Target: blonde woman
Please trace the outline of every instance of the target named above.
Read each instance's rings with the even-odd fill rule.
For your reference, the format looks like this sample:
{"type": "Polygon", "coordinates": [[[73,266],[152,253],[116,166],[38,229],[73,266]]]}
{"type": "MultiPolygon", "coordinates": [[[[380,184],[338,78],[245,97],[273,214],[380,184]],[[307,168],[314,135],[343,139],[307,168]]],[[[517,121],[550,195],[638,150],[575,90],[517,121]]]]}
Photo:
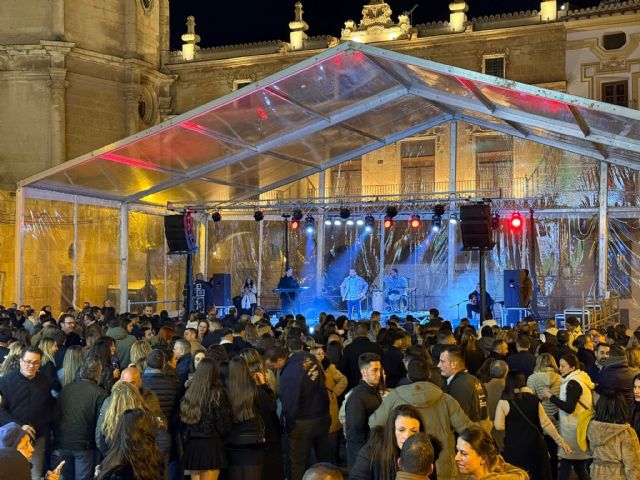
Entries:
{"type": "Polygon", "coordinates": [[[62,368],[58,372],[58,378],[62,386],[63,387],[75,381],[77,373],[83,364],[83,348],[78,345],[73,345],[68,347],[64,356],[62,368]]]}
{"type": "Polygon", "coordinates": [[[0,367],[0,377],[4,376],[9,373],[19,368],[19,362],[25,345],[18,342],[15,342],[10,345],[8,354],[0,367]]]}
{"type": "Polygon", "coordinates": [[[144,372],[146,365],[146,360],[147,356],[152,349],[150,343],[145,340],[138,340],[132,344],[130,350],[130,366],[136,367],[140,372],[144,372]]]}
{"type": "Polygon", "coordinates": [[[40,372],[47,376],[50,382],[50,387],[54,396],[57,396],[57,392],[60,392],[62,388],[58,379],[57,372],[57,367],[55,363],[55,356],[59,348],[54,338],[42,338],[37,346],[43,351],[42,364],[40,368],[40,372]]]}
{"type": "Polygon", "coordinates": [[[131,384],[119,381],[114,384],[111,394],[103,404],[98,419],[96,427],[96,444],[103,456],[107,454],[119,419],[126,410],[133,409],[137,409],[146,410],[144,402],[137,388],[131,384]]]}

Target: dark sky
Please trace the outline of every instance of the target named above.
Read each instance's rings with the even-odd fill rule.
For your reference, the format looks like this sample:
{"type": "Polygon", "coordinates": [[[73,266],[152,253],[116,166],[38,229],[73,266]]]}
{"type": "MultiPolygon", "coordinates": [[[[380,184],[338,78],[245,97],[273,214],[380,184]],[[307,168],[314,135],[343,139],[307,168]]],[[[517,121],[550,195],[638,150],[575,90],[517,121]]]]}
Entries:
{"type": "MultiPolygon", "coordinates": [[[[271,40],[289,40],[288,22],[293,20],[295,0],[171,0],[171,47],[175,50],[180,49],[181,44],[180,35],[186,31],[185,23],[187,15],[194,15],[196,19],[196,32],[203,38],[199,45],[203,47],[271,40]]],[[[332,35],[338,37],[344,21],[350,19],[360,21],[362,6],[369,0],[302,0],[305,20],[310,25],[309,36],[332,35]]],[[[452,0],[387,0],[393,11],[393,18],[397,21],[397,15],[419,4],[413,15],[413,24],[449,19],[448,3],[452,0]]],[[[493,14],[539,9],[539,0],[466,0],[471,8],[467,14],[470,19],[474,17],[493,14]]],[[[591,6],[599,3],[599,0],[577,0],[571,2],[572,8],[591,6]]]]}

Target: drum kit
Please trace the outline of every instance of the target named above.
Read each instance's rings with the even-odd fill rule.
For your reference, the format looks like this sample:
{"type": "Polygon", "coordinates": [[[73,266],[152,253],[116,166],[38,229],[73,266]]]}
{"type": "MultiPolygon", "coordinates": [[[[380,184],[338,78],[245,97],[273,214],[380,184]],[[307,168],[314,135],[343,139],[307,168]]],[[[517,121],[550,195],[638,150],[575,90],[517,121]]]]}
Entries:
{"type": "Polygon", "coordinates": [[[404,294],[401,290],[395,289],[386,292],[380,289],[373,289],[371,294],[372,304],[372,309],[380,312],[393,313],[403,313],[415,310],[415,301],[410,302],[410,298],[412,300],[417,289],[414,287],[405,289],[404,294]]]}

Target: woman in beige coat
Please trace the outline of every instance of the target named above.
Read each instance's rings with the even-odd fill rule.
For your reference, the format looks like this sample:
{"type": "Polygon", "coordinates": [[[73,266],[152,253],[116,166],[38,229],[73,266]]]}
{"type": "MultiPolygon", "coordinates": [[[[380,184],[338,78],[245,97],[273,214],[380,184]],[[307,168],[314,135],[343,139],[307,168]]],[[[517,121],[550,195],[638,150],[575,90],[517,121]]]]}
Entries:
{"type": "Polygon", "coordinates": [[[603,393],[596,404],[594,417],[587,428],[587,439],[593,455],[593,461],[590,472],[592,480],[635,480],[640,479],[640,443],[634,430],[628,422],[629,417],[626,403],[621,394],[603,393]]]}
{"type": "Polygon", "coordinates": [[[312,340],[308,340],[307,344],[311,352],[318,360],[322,364],[325,375],[325,384],[329,395],[331,423],[329,430],[329,442],[331,446],[332,457],[332,463],[337,464],[339,452],[341,425],[339,418],[339,408],[337,398],[344,392],[348,384],[348,378],[338,370],[335,365],[329,362],[325,355],[324,347],[312,340]]]}

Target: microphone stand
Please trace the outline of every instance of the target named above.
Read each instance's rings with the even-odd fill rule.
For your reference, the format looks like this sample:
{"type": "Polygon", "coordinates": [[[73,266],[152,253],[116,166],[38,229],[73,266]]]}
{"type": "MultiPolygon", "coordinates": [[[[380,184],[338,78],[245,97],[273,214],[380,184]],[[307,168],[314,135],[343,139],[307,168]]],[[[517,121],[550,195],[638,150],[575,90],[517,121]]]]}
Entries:
{"type": "Polygon", "coordinates": [[[459,309],[460,304],[461,304],[468,301],[468,299],[464,299],[459,302],[448,307],[450,309],[454,307],[457,307],[457,318],[459,322],[460,320],[459,309]]]}

